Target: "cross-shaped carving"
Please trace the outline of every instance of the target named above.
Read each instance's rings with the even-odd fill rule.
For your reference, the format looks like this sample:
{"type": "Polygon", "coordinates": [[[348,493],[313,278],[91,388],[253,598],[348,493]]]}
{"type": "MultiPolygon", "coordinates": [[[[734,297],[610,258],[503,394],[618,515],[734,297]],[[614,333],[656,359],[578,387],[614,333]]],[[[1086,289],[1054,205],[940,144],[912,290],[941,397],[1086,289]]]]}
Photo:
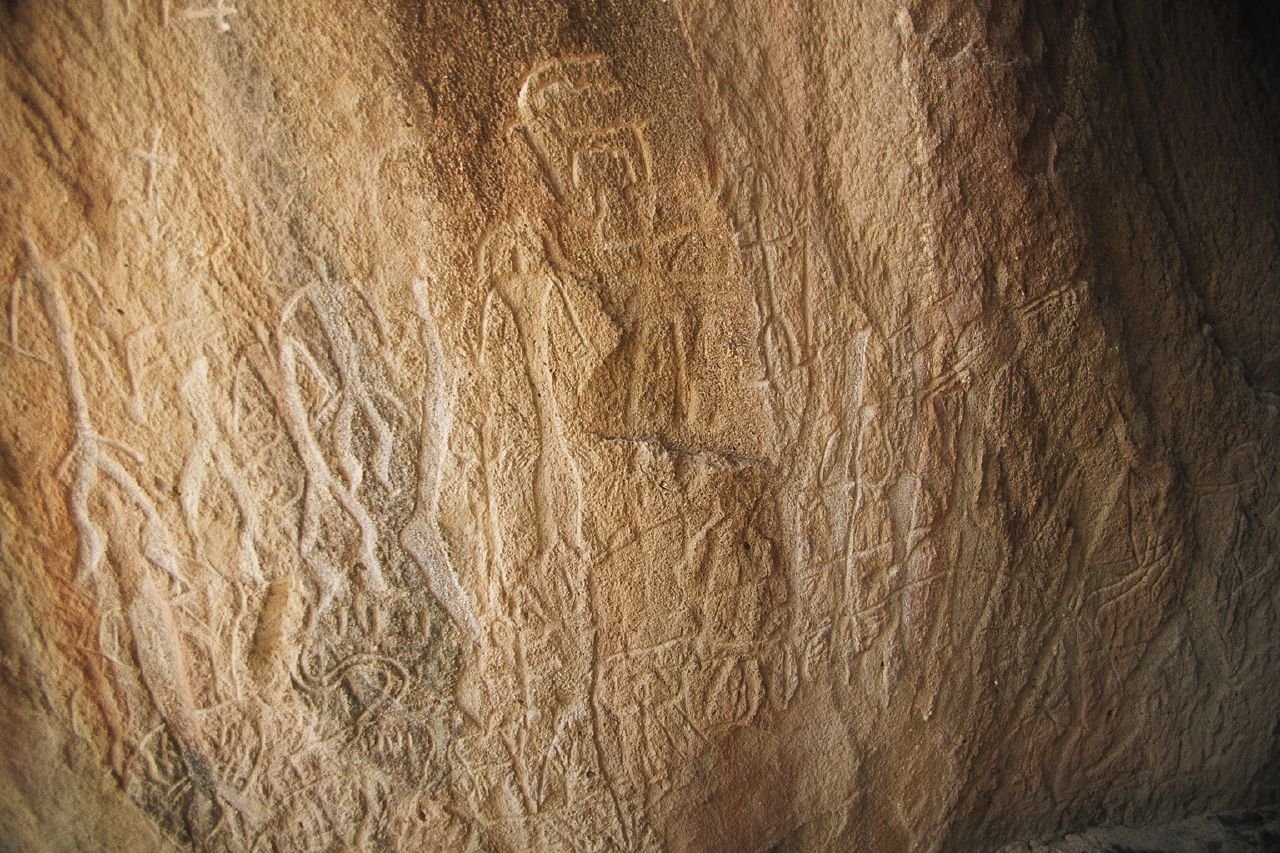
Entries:
{"type": "Polygon", "coordinates": [[[220,33],[230,31],[230,24],[226,17],[239,13],[236,8],[227,4],[227,0],[216,0],[213,6],[197,9],[190,9],[184,12],[184,16],[188,19],[213,19],[220,33]]]}
{"type": "Polygon", "coordinates": [[[131,152],[133,156],[138,157],[146,161],[146,169],[145,190],[149,202],[154,202],[155,192],[155,178],[158,167],[170,167],[176,165],[177,161],[175,157],[160,154],[159,145],[161,132],[158,127],[152,132],[150,149],[145,151],[136,149],[131,152]]]}

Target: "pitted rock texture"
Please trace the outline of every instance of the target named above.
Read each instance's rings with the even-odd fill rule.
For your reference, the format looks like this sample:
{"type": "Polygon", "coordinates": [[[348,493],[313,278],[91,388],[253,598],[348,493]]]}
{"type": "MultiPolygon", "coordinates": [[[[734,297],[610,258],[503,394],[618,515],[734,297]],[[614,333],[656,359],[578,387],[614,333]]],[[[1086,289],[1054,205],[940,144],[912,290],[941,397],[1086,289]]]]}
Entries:
{"type": "Polygon", "coordinates": [[[5,315],[0,343],[0,832],[13,850],[968,850],[1113,822],[1147,823],[1275,801],[1280,775],[1280,357],[1280,176],[1275,69],[1250,18],[1228,3],[652,1],[598,2],[12,1],[0,4],[0,297],[5,315]]]}
{"type": "Polygon", "coordinates": [[[1152,827],[1118,826],[1092,829],[1043,843],[1017,843],[1000,848],[999,853],[1271,853],[1280,849],[1280,813],[1274,807],[1193,818],[1162,826],[1152,827]]]}

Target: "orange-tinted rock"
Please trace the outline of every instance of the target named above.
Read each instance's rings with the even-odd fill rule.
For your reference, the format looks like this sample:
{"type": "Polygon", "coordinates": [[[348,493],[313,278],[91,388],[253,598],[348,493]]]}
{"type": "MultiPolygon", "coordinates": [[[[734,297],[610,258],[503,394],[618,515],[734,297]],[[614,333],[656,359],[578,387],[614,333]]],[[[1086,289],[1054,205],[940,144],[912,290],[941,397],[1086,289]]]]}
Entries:
{"type": "Polygon", "coordinates": [[[1049,2],[804,4],[682,0],[591,4],[129,0],[59,3],[0,4],[0,303],[0,601],[0,830],[16,849],[978,850],[1108,822],[1146,823],[1274,801],[1280,781],[1280,541],[1280,248],[1277,74],[1261,25],[1228,4],[1159,10],[1049,2]]]}

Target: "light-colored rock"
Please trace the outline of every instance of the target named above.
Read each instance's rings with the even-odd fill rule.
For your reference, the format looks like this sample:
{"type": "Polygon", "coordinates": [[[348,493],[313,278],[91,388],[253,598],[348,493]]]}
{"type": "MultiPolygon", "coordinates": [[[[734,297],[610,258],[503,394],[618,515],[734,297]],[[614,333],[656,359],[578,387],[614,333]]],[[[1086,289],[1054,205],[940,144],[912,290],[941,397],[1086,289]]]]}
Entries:
{"type": "Polygon", "coordinates": [[[817,3],[690,0],[588,4],[141,0],[70,3],[0,3],[0,294],[4,307],[0,415],[0,831],[14,849],[965,850],[1112,821],[1149,822],[1273,800],[1279,783],[1280,319],[1276,71],[1248,53],[1248,31],[1227,6],[1018,2],[817,3]]]}

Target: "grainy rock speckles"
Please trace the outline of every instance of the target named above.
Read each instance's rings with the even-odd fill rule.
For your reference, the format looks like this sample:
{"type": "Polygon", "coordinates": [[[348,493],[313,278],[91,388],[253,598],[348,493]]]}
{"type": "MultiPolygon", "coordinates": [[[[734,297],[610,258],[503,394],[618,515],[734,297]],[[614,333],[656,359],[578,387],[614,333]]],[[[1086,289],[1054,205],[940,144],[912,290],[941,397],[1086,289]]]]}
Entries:
{"type": "Polygon", "coordinates": [[[626,3],[358,4],[109,0],[103,3],[1,5],[0,372],[0,685],[0,829],[17,849],[980,849],[1107,824],[1144,824],[1274,802],[1280,777],[1277,580],[1280,497],[1276,83],[1228,7],[1155,11],[1077,3],[626,3]]]}

